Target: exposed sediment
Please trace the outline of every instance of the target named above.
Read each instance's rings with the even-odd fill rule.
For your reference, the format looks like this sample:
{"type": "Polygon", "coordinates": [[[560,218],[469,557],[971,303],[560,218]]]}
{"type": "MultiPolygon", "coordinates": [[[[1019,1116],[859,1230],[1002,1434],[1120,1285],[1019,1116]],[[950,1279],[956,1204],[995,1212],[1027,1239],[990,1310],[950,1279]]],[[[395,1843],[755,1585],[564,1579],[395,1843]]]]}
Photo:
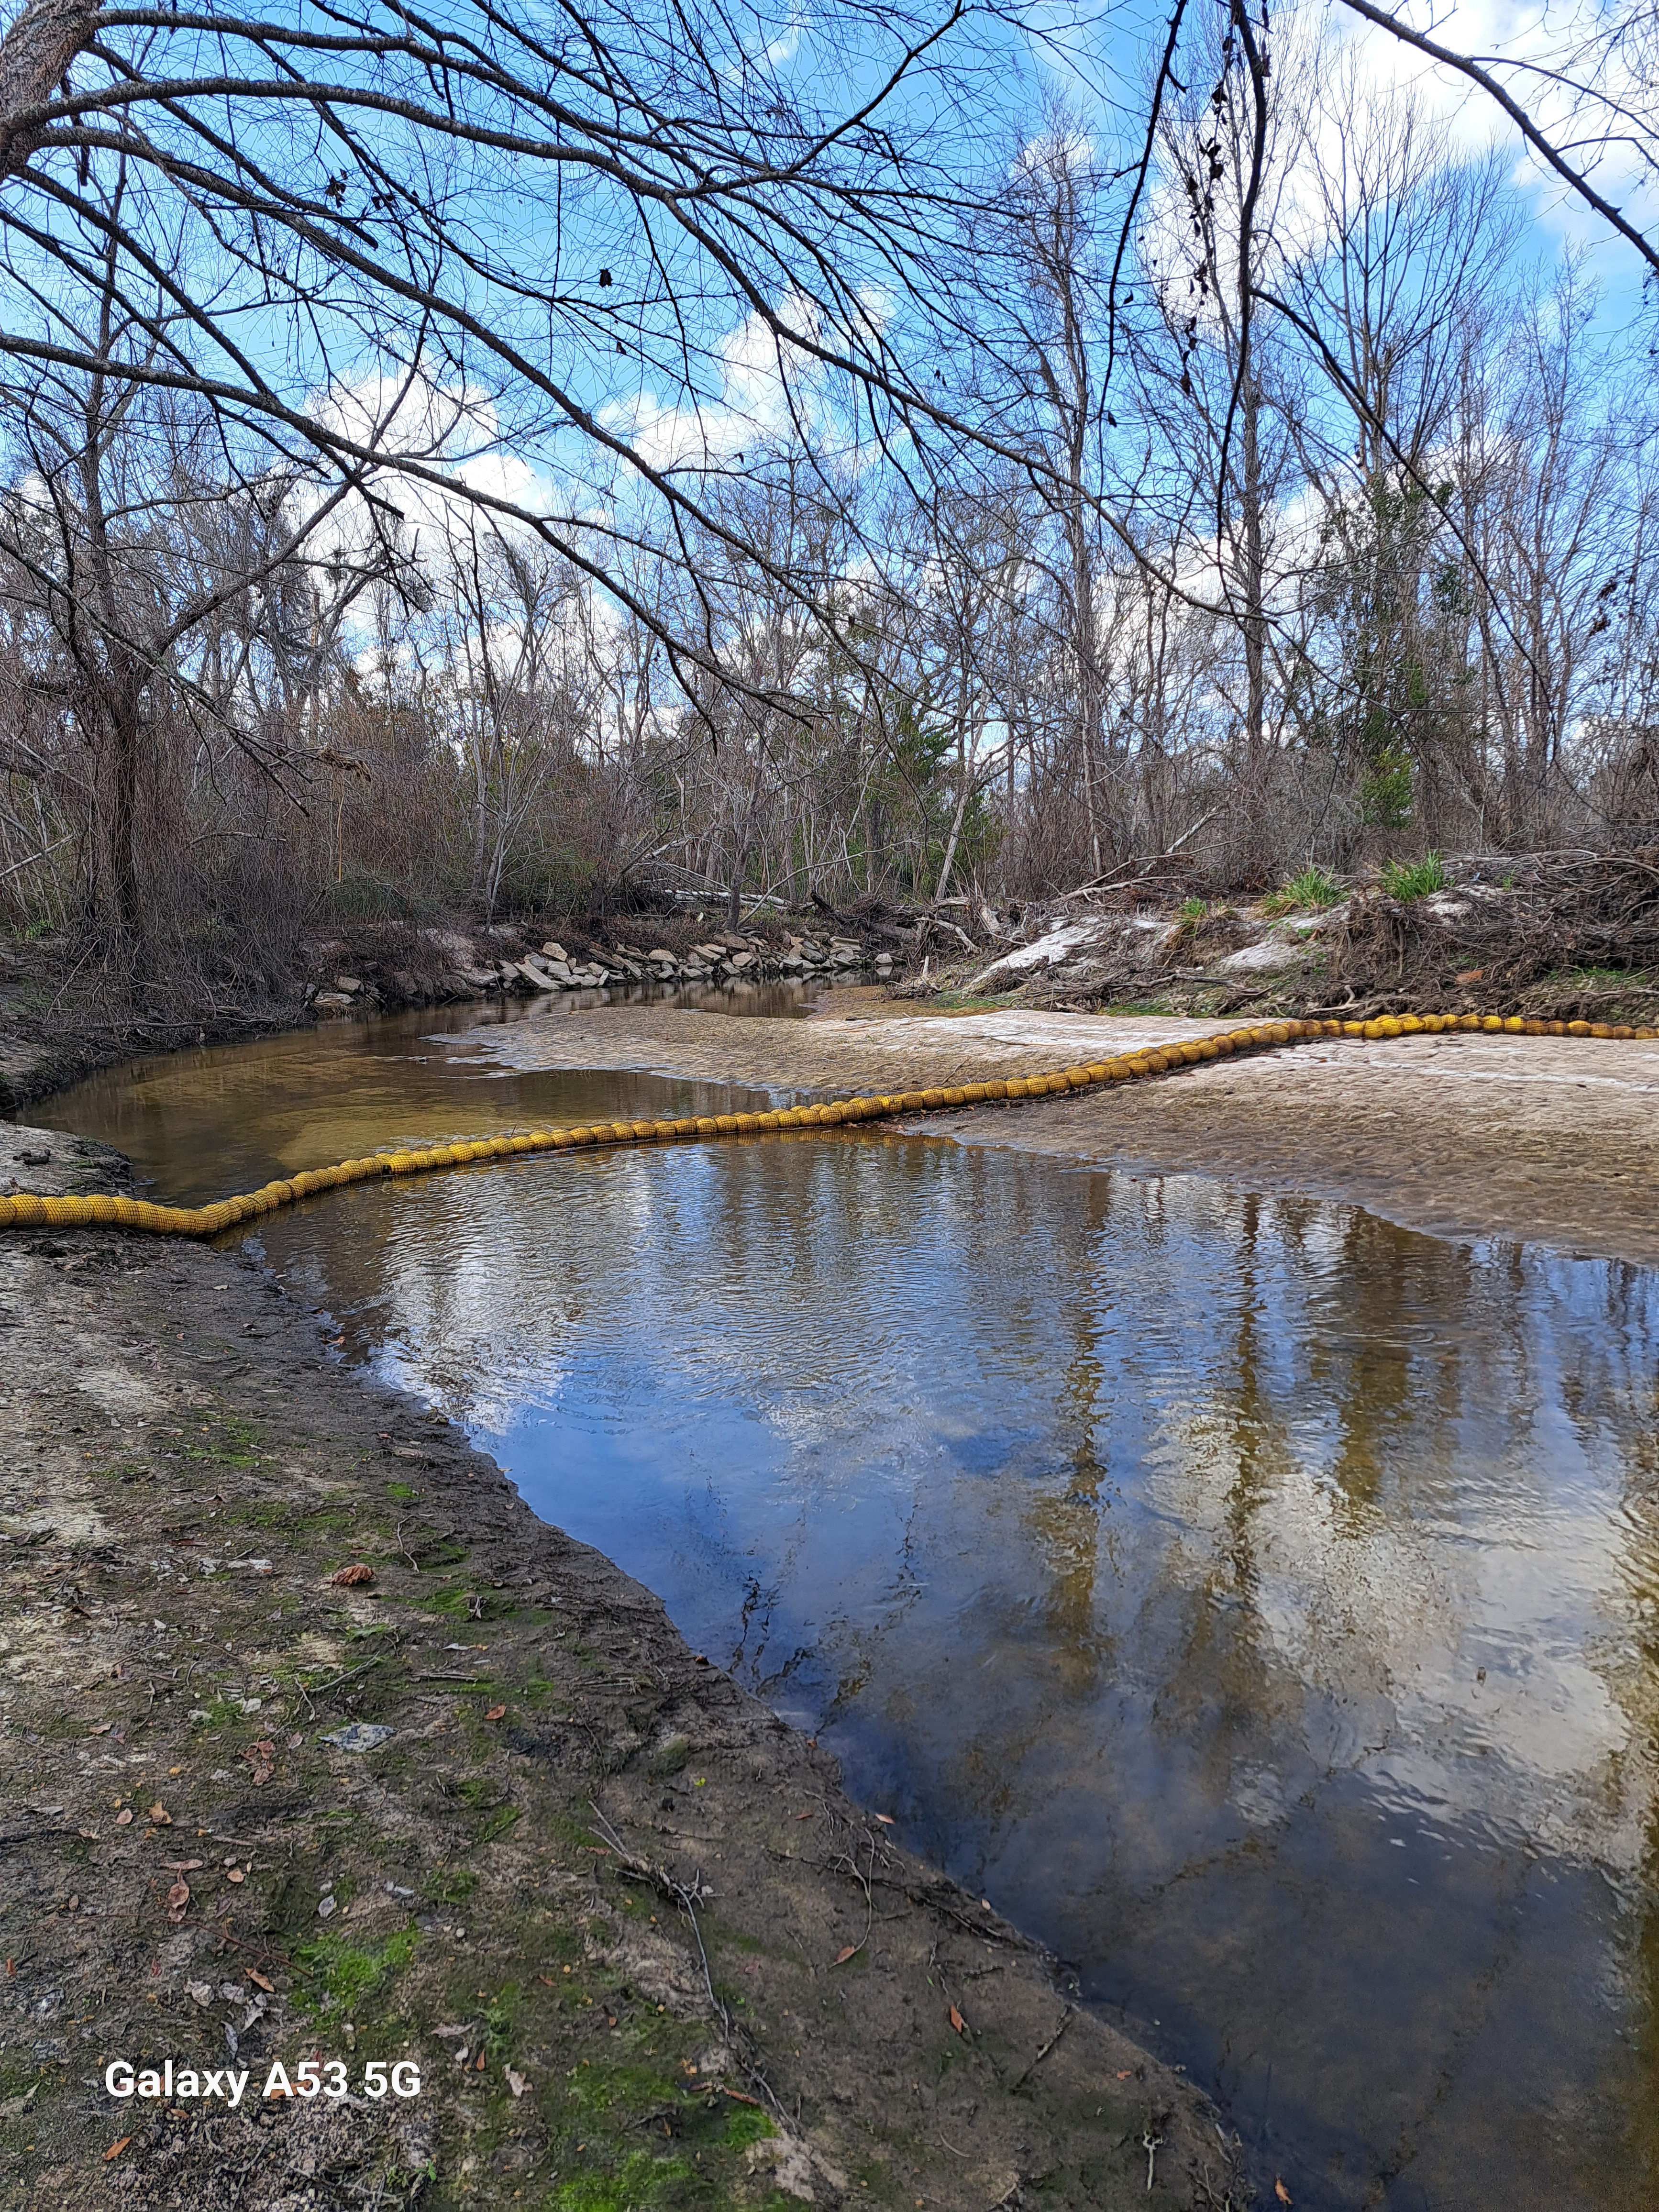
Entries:
{"type": "MultiPolygon", "coordinates": [[[[1149,1082],[1024,1103],[927,1116],[916,1128],[1145,1173],[1200,1172],[1239,1183],[1364,1204],[1401,1225],[1453,1235],[1538,1238],[1569,1250],[1659,1263],[1659,1042],[1498,1034],[1322,1040],[1292,1051],[1216,1060],[1149,1082]]],[[[1219,1034],[1233,1023],[1000,1010],[940,1020],[892,1001],[838,997],[828,1014],[811,1022],[743,1020],[668,1008],[611,1009],[492,1030],[483,1042],[491,1056],[518,1067],[601,1066],[798,1089],[957,1084],[991,1075],[1006,1076],[1219,1034]]]]}
{"type": "MultiPolygon", "coordinates": [[[[603,1558],[533,1518],[497,1468],[448,1425],[334,1364],[312,1317],[234,1250],[143,1243],[83,1230],[0,1245],[0,1431],[5,1441],[3,1720],[9,1795],[0,1864],[0,2203],[208,2208],[635,2202],[655,2205],[1206,2206],[1237,2188],[1215,2118],[1184,2079],[1075,2001],[1050,1963],[981,1903],[907,1854],[891,1826],[844,1796],[832,1760],[688,1650],[656,1600],[603,1558]],[[114,2100],[103,2070],[116,2058],[251,2073],[244,2103],[114,2100]],[[258,2099],[272,2063],[319,2052],[345,2063],[351,2100],[258,2099]],[[359,2086],[368,2060],[418,2063],[419,2097],[374,2099],[359,2086]]],[[[20,1176],[62,1188],[63,1138],[9,1130],[20,1176]]],[[[67,1164],[82,1187],[113,1163],[78,1146],[67,1164]]]]}

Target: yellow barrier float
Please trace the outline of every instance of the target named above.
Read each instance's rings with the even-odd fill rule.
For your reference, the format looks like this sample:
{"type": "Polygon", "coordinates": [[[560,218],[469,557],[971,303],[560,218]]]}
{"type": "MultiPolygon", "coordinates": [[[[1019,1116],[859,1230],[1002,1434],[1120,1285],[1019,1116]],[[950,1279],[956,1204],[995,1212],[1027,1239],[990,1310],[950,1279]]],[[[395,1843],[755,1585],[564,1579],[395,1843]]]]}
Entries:
{"type": "Polygon", "coordinates": [[[1597,1023],[1540,1021],[1516,1017],[1406,1014],[1363,1021],[1286,1021],[1247,1027],[1040,1075],[869,1097],[772,1112],[596,1124],[374,1154],[313,1170],[204,1206],[185,1208],[113,1196],[0,1198],[0,1229],[108,1227],[154,1235],[205,1238],[316,1193],[367,1180],[416,1175],[477,1161],[600,1146],[622,1146],[829,1127],[994,1102],[1018,1102],[1137,1079],[1242,1052],[1268,1050],[1339,1037],[1378,1040],[1455,1032],[1641,1040],[1659,1038],[1659,1029],[1597,1023]]]}

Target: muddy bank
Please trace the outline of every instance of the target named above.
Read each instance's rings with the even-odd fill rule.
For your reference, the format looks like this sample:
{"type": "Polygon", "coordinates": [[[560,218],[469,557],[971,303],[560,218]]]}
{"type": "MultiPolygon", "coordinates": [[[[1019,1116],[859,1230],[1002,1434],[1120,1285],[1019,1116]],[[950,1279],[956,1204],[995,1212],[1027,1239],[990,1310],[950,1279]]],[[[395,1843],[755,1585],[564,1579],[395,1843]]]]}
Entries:
{"type": "MultiPolygon", "coordinates": [[[[1212,2113],[1184,2080],[1071,1999],[1063,1976],[990,1911],[908,1856],[891,1826],[844,1796],[832,1761],[687,1649],[655,1599],[599,1556],[533,1519],[498,1469],[446,1423],[339,1368],[316,1322],[234,1249],[179,1248],[85,1233],[0,1241],[0,1428],[6,1442],[0,1706],[9,1787],[0,1856],[0,2203],[145,2206],[550,2205],[1200,2206],[1242,2201],[1212,2113]],[[293,2082],[308,2057],[341,2063],[344,2099],[259,2096],[279,2059],[293,2082]],[[104,2085],[112,2059],[160,2069],[172,2058],[171,2097],[121,2102],[104,2085]],[[369,2062],[418,2067],[419,2094],[369,2094],[369,2062]],[[239,2106],[182,2087],[185,2072],[250,2081],[239,2106]]],[[[108,1175],[107,1155],[14,1128],[9,1149],[59,1154],[15,1170],[46,1188],[108,1175]]]]}
{"type": "MultiPolygon", "coordinates": [[[[1153,1082],[1032,1103],[926,1115],[915,1127],[975,1142],[1006,1143],[1137,1173],[1202,1172],[1254,1189],[1283,1190],[1364,1205],[1402,1225],[1443,1234],[1540,1238],[1568,1251],[1659,1262],[1659,1046],[1651,1042],[1453,1035],[1374,1042],[1336,1039],[1277,1054],[1212,1062],[1153,1082]]],[[[492,1032],[483,1048],[506,1065],[626,1067],[822,1092],[958,1084],[989,1075],[1022,1075],[1212,1033],[1233,1024],[1171,1018],[1091,1016],[1009,1008],[942,1018],[872,993],[836,993],[811,1022],[743,1021],[676,1009],[610,1010],[492,1032]]]]}
{"type": "Polygon", "coordinates": [[[160,969],[144,980],[112,976],[88,943],[74,936],[33,940],[0,937],[0,1114],[21,1115],[33,1102],[114,1062],[211,1042],[234,1042],[325,1020],[475,1001],[541,999],[568,1007],[751,991],[764,984],[810,990],[838,980],[892,977],[912,957],[927,920],[908,931],[878,902],[860,919],[770,909],[738,932],[715,926],[717,917],[692,905],[659,915],[519,920],[486,924],[459,915],[434,923],[360,922],[281,950],[252,945],[228,957],[234,974],[213,981],[160,969]]]}

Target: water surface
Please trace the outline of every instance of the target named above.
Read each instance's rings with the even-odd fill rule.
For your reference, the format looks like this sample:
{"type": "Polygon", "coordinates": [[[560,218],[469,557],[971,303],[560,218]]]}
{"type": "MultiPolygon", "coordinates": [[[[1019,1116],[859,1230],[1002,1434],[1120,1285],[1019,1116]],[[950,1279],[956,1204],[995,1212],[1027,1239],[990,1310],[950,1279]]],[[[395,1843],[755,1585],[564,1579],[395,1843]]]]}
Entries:
{"type": "MultiPolygon", "coordinates": [[[[458,1418],[511,1471],[533,1506],[659,1589],[689,1638],[837,1750],[853,1792],[1075,1965],[1091,1998],[1128,2011],[1228,2107],[1267,2182],[1282,2173],[1298,2206],[1648,2212],[1655,2203],[1656,1734],[1659,1708],[1659,1277],[1626,1266],[1408,1234],[1352,1208],[1233,1194],[1197,1178],[1139,1180],[934,1139],[865,1131],[528,1161],[338,1193],[264,1224],[268,1258],[344,1327],[349,1350],[458,1418]]],[[[354,1058],[332,1029],[303,1052],[151,1064],[143,1110],[75,1094],[70,1123],[125,1146],[180,1198],[185,1152],[215,1158],[215,1190],[392,1137],[548,1114],[709,1109],[702,1087],[608,1074],[503,1078],[382,1025],[354,1058]]]]}

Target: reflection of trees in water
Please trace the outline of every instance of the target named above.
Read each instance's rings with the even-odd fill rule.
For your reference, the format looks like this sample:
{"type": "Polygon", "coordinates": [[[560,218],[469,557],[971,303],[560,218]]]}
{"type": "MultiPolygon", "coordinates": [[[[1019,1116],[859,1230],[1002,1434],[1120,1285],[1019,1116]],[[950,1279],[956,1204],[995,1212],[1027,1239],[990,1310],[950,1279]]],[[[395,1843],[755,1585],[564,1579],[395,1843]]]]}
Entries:
{"type": "MultiPolygon", "coordinates": [[[[1630,1395],[1632,1419],[1622,1443],[1622,1482],[1619,1509],[1625,1540],[1619,1563],[1622,1608],[1628,1632],[1602,1654],[1610,1684],[1629,1718],[1630,1734],[1624,1790],[1645,1808],[1640,1857],[1626,1893],[1633,1912],[1628,1962],[1636,2025],[1632,2060],[1643,2089],[1628,2105],[1628,2155],[1649,2189],[1649,2201],[1659,2201],[1659,1364],[1652,1358],[1653,1322],[1659,1291],[1651,1273],[1611,1262],[1605,1268],[1603,1327],[1595,1341],[1630,1395]]],[[[1607,1378],[1594,1372],[1574,1376],[1574,1401],[1592,1410],[1607,1378]]]]}
{"type": "MultiPolygon", "coordinates": [[[[1381,1926],[1328,1932],[1375,1879],[1376,1812],[1400,1776],[1495,1852],[1468,1849],[1439,1877],[1454,1972],[1420,1934],[1385,1965],[1413,1990],[1395,2112],[1404,2145],[1444,2132],[1428,2081],[1492,2050],[1492,2019],[1539,1969],[1529,1916],[1537,1850],[1659,1881],[1654,1781],[1659,1589],[1659,1285],[1638,1271],[1412,1236],[1344,1208],[1233,1194],[1205,1182],[1063,1173],[1005,1153],[876,1135],[599,1157],[345,1196],[362,1232],[331,1243],[319,1265],[416,1350],[424,1371],[505,1428],[535,1399],[550,1408],[534,1447],[556,1471],[568,1416],[614,1428],[660,1474],[679,1547],[623,1562],[724,1620],[745,1676],[795,1710],[840,1716],[886,1802],[919,1802],[936,1848],[976,1869],[981,1850],[1078,1917],[1079,1940],[1105,1957],[1143,1914],[1180,1948],[1185,1898],[1268,1942],[1283,1914],[1384,1972],[1381,1926]],[[1308,1855],[1330,1854],[1322,1888],[1309,1888],[1308,1855]]],[[[1653,1988],[1659,1935],[1632,1909],[1616,1971],[1653,1988]]],[[[1589,1919],[1572,1936],[1581,1997],[1604,1965],[1589,1919]]]]}

